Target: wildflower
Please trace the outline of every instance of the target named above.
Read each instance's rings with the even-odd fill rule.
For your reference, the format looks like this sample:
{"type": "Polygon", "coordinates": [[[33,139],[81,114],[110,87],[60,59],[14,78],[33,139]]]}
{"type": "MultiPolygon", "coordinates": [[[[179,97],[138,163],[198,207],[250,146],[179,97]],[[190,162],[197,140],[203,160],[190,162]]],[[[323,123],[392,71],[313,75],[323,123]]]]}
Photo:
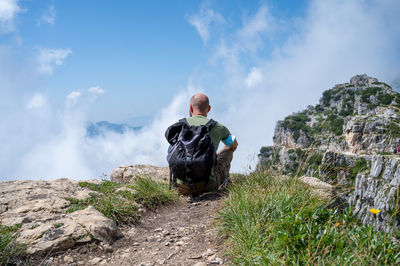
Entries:
{"type": "Polygon", "coordinates": [[[336,224],[336,227],[339,227],[340,225],[340,223],[338,221],[336,224]]]}
{"type": "Polygon", "coordinates": [[[374,215],[379,214],[377,213],[381,212],[381,210],[372,208],[373,209],[369,209],[370,212],[374,215]]]}

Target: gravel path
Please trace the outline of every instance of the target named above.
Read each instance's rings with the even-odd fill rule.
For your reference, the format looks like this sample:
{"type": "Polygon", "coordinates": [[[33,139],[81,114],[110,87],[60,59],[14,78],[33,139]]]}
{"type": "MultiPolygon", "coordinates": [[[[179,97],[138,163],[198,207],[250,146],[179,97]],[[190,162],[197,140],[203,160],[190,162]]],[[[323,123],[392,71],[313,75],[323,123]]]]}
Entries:
{"type": "Polygon", "coordinates": [[[55,255],[44,260],[41,265],[147,265],[191,265],[202,266],[228,263],[223,257],[221,249],[213,231],[213,223],[217,212],[221,204],[221,197],[217,194],[205,194],[199,200],[190,203],[185,196],[172,205],[163,207],[154,212],[149,212],[140,223],[134,226],[122,228],[125,237],[117,241],[111,246],[96,245],[95,243],[79,247],[61,254],[55,255]]]}

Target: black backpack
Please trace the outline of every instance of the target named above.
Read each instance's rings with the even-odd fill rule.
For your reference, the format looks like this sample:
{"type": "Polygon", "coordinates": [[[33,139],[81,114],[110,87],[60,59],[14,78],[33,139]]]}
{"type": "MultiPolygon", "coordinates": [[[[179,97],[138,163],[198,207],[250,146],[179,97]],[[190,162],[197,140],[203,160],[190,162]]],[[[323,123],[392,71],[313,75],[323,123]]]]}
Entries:
{"type": "Polygon", "coordinates": [[[190,126],[185,118],[172,125],[166,130],[165,135],[167,141],[171,144],[168,150],[167,160],[169,164],[170,172],[170,186],[175,187],[177,178],[187,182],[189,186],[189,191],[193,191],[194,183],[203,182],[205,187],[208,182],[210,175],[216,159],[216,152],[211,138],[209,133],[211,129],[216,123],[214,120],[210,119],[206,125],[194,126],[190,126]]]}

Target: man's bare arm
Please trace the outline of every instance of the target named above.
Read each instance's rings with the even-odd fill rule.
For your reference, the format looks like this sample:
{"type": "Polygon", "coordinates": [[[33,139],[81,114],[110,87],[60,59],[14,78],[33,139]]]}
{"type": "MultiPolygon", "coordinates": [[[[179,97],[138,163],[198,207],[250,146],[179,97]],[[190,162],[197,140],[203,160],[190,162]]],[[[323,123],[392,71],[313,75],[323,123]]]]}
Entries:
{"type": "Polygon", "coordinates": [[[238,143],[236,139],[234,141],[229,147],[232,151],[235,151],[237,149],[238,143]]]}

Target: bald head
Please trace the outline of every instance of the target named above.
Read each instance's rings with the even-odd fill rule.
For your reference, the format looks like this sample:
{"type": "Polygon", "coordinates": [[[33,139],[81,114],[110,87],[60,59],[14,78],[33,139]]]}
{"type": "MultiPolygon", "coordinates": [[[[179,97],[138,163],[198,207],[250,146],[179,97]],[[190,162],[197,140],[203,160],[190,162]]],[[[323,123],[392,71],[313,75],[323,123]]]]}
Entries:
{"type": "Polygon", "coordinates": [[[207,114],[210,110],[209,99],[205,94],[200,93],[198,94],[193,95],[190,101],[190,111],[192,115],[200,115],[207,116],[207,114]]]}

